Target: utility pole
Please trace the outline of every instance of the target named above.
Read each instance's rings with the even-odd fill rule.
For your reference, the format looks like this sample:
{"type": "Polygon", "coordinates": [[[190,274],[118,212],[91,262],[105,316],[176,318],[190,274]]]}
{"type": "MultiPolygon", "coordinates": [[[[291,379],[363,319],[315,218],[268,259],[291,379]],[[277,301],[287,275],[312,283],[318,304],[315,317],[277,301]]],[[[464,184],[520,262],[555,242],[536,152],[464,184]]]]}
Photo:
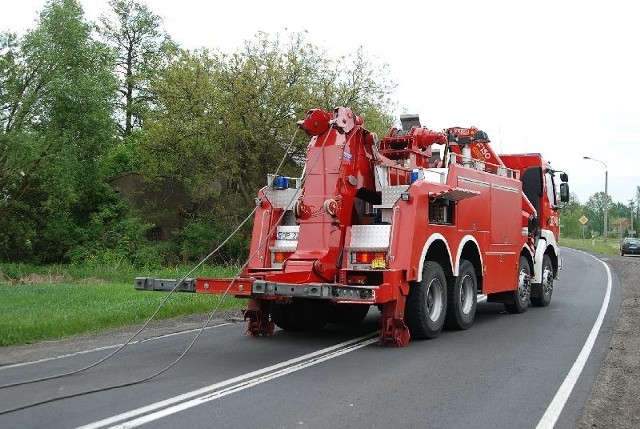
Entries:
{"type": "Polygon", "coordinates": [[[607,216],[608,208],[608,167],[603,161],[586,156],[584,156],[583,159],[596,161],[602,164],[605,168],[605,185],[604,216],[604,225],[603,229],[604,243],[607,244],[608,232],[608,214],[607,216]]]}
{"type": "Polygon", "coordinates": [[[630,211],[630,234],[631,236],[635,236],[635,231],[633,226],[634,206],[634,201],[632,200],[629,201],[630,211]]]}

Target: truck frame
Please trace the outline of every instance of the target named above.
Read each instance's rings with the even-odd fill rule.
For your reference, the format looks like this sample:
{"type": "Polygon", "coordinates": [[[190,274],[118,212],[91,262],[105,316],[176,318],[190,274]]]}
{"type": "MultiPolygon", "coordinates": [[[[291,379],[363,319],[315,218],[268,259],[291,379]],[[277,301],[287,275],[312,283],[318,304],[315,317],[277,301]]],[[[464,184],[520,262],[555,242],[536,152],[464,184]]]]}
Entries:
{"type": "Polygon", "coordinates": [[[471,328],[475,316],[478,294],[486,295],[488,302],[502,302],[509,313],[523,313],[530,305],[549,306],[555,281],[562,264],[558,244],[560,202],[567,202],[569,193],[567,173],[560,174],[561,183],[557,184],[556,171],[538,153],[496,155],[486,133],[476,128],[453,127],[439,132],[422,127],[416,114],[401,116],[402,128],[394,128],[382,140],[364,127],[363,120],[348,108],[339,107],[330,112],[313,108],[297,125],[310,136],[305,166],[301,178],[268,175],[266,185],[258,192],[248,261],[238,278],[196,278],[183,281],[137,277],[134,286],[142,290],[176,290],[199,293],[228,294],[248,299],[247,309],[243,312],[251,336],[272,336],[275,326],[289,330],[316,330],[331,322],[360,322],[373,304],[381,311],[379,344],[406,347],[410,338],[428,339],[437,337],[444,327],[460,330],[471,328]],[[433,145],[441,146],[441,153],[433,152],[433,145]]]}

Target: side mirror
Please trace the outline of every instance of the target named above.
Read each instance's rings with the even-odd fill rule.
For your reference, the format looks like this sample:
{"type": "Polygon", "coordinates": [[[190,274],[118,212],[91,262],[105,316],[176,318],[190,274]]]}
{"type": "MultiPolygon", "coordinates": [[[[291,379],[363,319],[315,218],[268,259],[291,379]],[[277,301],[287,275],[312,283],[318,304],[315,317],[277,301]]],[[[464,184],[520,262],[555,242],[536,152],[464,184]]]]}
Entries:
{"type": "Polygon", "coordinates": [[[568,177],[567,173],[562,172],[560,175],[560,177],[561,181],[565,183],[568,182],[568,177]]]}
{"type": "Polygon", "coordinates": [[[569,187],[568,183],[564,182],[560,184],[560,201],[564,203],[568,203],[570,198],[569,187]]]}

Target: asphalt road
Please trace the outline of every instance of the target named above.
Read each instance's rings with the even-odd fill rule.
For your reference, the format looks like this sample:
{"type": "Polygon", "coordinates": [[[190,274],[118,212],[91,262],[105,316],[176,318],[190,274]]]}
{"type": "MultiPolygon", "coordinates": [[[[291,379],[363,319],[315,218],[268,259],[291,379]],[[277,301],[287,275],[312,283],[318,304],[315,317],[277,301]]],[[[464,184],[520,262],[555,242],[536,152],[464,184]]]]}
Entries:
{"type": "MultiPolygon", "coordinates": [[[[376,428],[380,427],[409,428],[527,428],[544,427],[575,428],[609,346],[620,304],[620,288],[615,275],[607,295],[608,275],[604,265],[590,255],[566,249],[561,279],[556,282],[552,303],[548,308],[531,307],[522,315],[507,315],[500,304],[479,303],[474,327],[464,332],[445,331],[433,341],[413,341],[404,349],[379,347],[374,343],[378,312],[373,308],[365,322],[355,327],[333,326],[318,334],[277,331],[271,339],[244,337],[244,324],[229,324],[207,329],[189,353],[172,369],[148,382],[66,399],[0,415],[0,428],[13,428],[124,427],[199,428],[376,428]],[[606,296],[610,296],[607,308],[601,312],[606,296]]],[[[183,333],[134,344],[96,367],[73,376],[0,390],[0,411],[54,398],[138,380],[149,376],[177,359],[191,340],[194,333],[183,333]]],[[[0,385],[71,371],[98,360],[113,349],[105,349],[27,364],[0,367],[0,385]]]]}

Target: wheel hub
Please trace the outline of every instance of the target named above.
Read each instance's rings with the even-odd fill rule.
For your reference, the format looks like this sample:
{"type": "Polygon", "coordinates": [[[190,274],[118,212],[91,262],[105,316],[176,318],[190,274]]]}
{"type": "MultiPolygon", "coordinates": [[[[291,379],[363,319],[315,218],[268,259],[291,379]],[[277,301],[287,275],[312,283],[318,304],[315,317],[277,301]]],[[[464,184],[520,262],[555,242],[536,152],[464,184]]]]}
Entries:
{"type": "Polygon", "coordinates": [[[475,293],[473,286],[473,283],[470,276],[466,275],[462,281],[462,285],[460,291],[460,305],[461,311],[465,314],[469,314],[473,306],[473,293],[475,293]]]}
{"type": "Polygon", "coordinates": [[[524,270],[520,270],[519,280],[518,291],[520,299],[524,302],[528,300],[530,296],[531,290],[530,275],[524,270]]]}
{"type": "Polygon", "coordinates": [[[553,276],[550,269],[546,266],[543,275],[542,281],[543,287],[543,292],[545,295],[549,295],[552,293],[553,289],[553,276]]]}
{"type": "Polygon", "coordinates": [[[433,279],[429,285],[427,296],[427,311],[430,319],[434,321],[438,319],[440,315],[443,310],[443,289],[441,283],[437,279],[433,279]]]}

